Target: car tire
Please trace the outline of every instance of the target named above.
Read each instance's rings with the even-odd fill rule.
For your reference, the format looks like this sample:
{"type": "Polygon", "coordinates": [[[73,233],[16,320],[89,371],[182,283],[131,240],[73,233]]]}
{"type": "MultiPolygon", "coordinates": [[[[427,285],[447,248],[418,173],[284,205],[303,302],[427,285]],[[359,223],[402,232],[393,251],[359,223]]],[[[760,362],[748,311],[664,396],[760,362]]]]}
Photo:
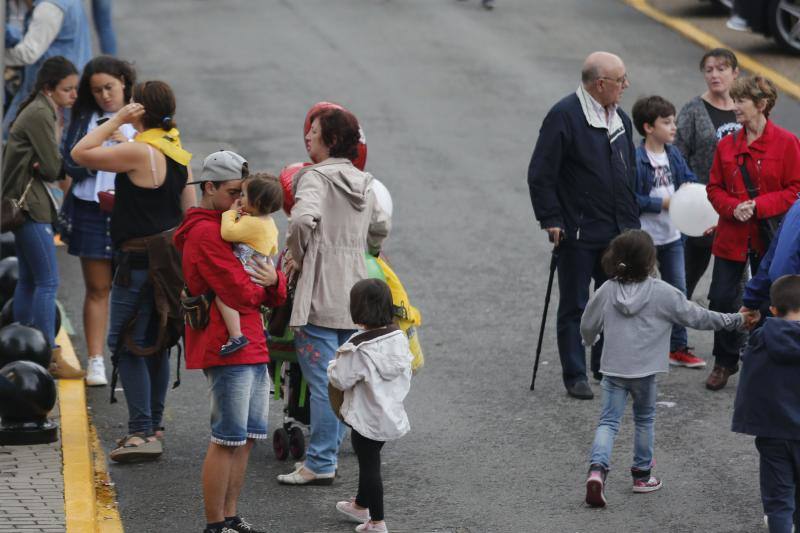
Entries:
{"type": "Polygon", "coordinates": [[[800,0],[771,0],[768,10],[769,31],[782,48],[792,53],[800,55],[800,0]]]}

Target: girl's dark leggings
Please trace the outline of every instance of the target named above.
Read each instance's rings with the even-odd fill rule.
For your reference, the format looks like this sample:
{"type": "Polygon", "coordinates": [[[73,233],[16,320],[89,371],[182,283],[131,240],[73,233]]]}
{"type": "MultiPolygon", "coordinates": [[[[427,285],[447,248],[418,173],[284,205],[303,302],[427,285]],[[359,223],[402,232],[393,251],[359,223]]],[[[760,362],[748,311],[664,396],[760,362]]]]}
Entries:
{"type": "Polygon", "coordinates": [[[384,442],[371,440],[361,435],[353,428],[351,435],[352,444],[357,456],[359,465],[359,475],[358,492],[355,500],[357,505],[369,509],[371,520],[376,521],[384,521],[383,486],[380,469],[381,464],[380,455],[384,442]]]}

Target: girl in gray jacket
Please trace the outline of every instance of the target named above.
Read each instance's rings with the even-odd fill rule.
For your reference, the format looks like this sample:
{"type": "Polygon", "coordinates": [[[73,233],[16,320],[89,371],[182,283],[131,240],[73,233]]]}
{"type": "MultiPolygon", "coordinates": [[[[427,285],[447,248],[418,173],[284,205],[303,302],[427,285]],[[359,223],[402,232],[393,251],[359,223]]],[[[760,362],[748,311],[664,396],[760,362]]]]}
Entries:
{"type": "Polygon", "coordinates": [[[591,452],[589,474],[586,484],[586,503],[594,507],[605,507],[604,487],[614,441],[626,406],[628,394],[632,397],[635,424],[634,457],[631,472],[633,479],[633,492],[642,493],[658,490],[662,485],[659,479],[651,475],[653,461],[655,405],[657,392],[655,376],[659,373],[667,373],[670,333],[674,324],[703,330],[736,329],[750,323],[750,317],[739,313],[727,314],[709,311],[686,299],[682,292],[661,280],[652,277],[656,264],[656,250],[650,235],[640,230],[630,230],[615,238],[602,258],[602,267],[610,279],[597,290],[588,303],[581,321],[581,333],[585,344],[590,347],[604,332],[604,342],[601,363],[603,397],[600,418],[591,452]]]}

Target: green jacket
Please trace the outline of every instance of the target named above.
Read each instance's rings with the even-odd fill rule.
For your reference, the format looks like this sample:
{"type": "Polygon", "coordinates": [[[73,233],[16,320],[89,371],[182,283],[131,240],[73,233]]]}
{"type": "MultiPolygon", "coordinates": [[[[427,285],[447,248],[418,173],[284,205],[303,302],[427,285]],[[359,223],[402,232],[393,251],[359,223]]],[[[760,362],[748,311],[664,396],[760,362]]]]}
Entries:
{"type": "Polygon", "coordinates": [[[55,110],[45,95],[39,94],[17,117],[10,131],[3,158],[3,175],[2,196],[18,200],[32,176],[36,176],[24,202],[23,206],[32,220],[44,223],[53,223],[57,215],[54,203],[45,183],[63,179],[63,169],[61,156],[56,138],[56,129],[57,119],[55,110]],[[34,173],[33,168],[35,163],[39,164],[38,172],[34,173]]]}

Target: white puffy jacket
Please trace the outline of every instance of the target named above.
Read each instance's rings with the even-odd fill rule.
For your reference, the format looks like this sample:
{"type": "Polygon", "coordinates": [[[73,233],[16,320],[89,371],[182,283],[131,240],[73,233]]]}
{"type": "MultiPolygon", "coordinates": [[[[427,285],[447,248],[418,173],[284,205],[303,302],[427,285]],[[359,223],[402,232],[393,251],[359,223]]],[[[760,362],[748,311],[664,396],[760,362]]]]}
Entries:
{"type": "Polygon", "coordinates": [[[410,351],[406,334],[394,326],[390,326],[355,334],[338,349],[336,358],[330,362],[327,371],[330,384],[345,393],[340,413],[345,422],[363,436],[372,440],[385,441],[400,438],[410,430],[410,424],[402,402],[410,389],[412,355],[410,351]]]}

